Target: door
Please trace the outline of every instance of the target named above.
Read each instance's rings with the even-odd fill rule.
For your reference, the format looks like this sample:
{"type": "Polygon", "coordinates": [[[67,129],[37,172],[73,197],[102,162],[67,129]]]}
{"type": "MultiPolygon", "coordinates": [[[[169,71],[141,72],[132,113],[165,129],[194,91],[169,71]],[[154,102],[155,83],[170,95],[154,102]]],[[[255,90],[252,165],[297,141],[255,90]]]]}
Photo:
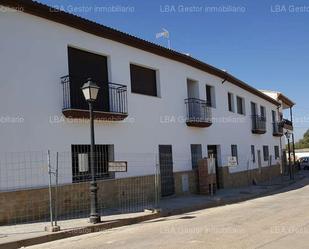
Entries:
{"type": "Polygon", "coordinates": [[[266,118],[266,110],[264,106],[260,106],[260,113],[261,117],[266,118]]]}
{"type": "Polygon", "coordinates": [[[260,172],[261,170],[262,164],[261,161],[262,163],[261,155],[261,151],[259,150],[257,150],[258,160],[258,165],[260,172]]]}
{"type": "Polygon", "coordinates": [[[256,104],[252,102],[251,103],[251,114],[252,116],[256,116],[257,110],[256,104]]]}
{"type": "Polygon", "coordinates": [[[202,145],[200,144],[191,144],[191,155],[192,169],[197,169],[198,167],[198,160],[202,159],[202,145]]]}
{"type": "Polygon", "coordinates": [[[94,104],[94,110],[103,111],[109,111],[109,97],[108,80],[107,57],[84,51],[70,47],[68,47],[68,60],[70,80],[70,92],[71,108],[80,109],[84,109],[88,110],[88,105],[83,96],[81,89],[82,85],[86,82],[88,78],[91,78],[100,88],[96,102],[94,104]]]}
{"type": "Polygon", "coordinates": [[[159,158],[160,170],[161,190],[161,194],[163,197],[166,196],[173,195],[175,191],[174,190],[174,182],[173,167],[172,146],[170,145],[159,145],[159,158]]]}
{"type": "Polygon", "coordinates": [[[199,99],[199,86],[197,81],[195,81],[187,79],[187,91],[188,99],[190,99],[188,102],[188,109],[189,119],[193,120],[195,119],[199,119],[201,116],[201,111],[199,99]]]}
{"type": "Polygon", "coordinates": [[[276,113],[273,109],[272,112],[272,118],[273,128],[273,132],[279,132],[279,128],[276,121],[276,113]]]}
{"type": "Polygon", "coordinates": [[[275,123],[276,121],[276,113],[273,109],[272,111],[272,122],[275,123]]]}
{"type": "Polygon", "coordinates": [[[212,155],[215,160],[216,175],[217,187],[217,188],[221,188],[221,183],[219,175],[218,160],[218,156],[217,145],[208,145],[207,147],[208,153],[208,157],[209,159],[212,155]]]}
{"type": "Polygon", "coordinates": [[[257,128],[256,118],[257,112],[257,107],[255,103],[253,102],[251,102],[251,107],[252,123],[252,128],[255,129],[257,128]]]}

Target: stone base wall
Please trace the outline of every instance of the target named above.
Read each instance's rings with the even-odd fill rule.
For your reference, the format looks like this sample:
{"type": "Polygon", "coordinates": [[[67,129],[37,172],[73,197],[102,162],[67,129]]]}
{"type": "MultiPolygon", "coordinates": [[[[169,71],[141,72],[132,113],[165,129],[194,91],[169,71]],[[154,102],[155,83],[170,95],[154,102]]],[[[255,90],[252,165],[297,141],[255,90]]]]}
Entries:
{"type": "Polygon", "coordinates": [[[189,194],[197,194],[198,192],[198,175],[197,170],[192,170],[190,171],[174,172],[175,192],[176,195],[179,196],[189,194]],[[186,189],[184,192],[184,188],[183,184],[187,184],[188,183],[188,188],[187,192],[186,189]],[[189,179],[187,183],[182,182],[187,180],[185,179],[189,179]]]}
{"type": "MultiPolygon", "coordinates": [[[[118,212],[134,212],[138,207],[142,209],[155,205],[155,200],[160,198],[160,180],[157,181],[157,192],[156,189],[156,178],[154,174],[147,176],[143,176],[118,179],[98,180],[98,205],[100,210],[104,210],[118,212]]],[[[0,225],[47,220],[49,220],[49,188],[41,188],[39,189],[31,189],[0,193],[0,225]]],[[[58,186],[57,191],[57,211],[59,217],[81,217],[89,212],[89,192],[90,182],[77,183],[58,186]]],[[[197,171],[174,172],[175,191],[175,195],[181,195],[197,193],[197,171]],[[183,180],[187,181],[188,191],[183,190],[183,180]]],[[[56,189],[53,186],[52,190],[53,202],[55,202],[56,189]]]]}
{"type": "MultiPolygon", "coordinates": [[[[98,205],[100,210],[109,210],[128,211],[139,205],[141,206],[153,205],[156,198],[155,183],[155,175],[144,176],[119,179],[101,180],[97,181],[98,187],[98,205]]],[[[0,193],[0,225],[36,221],[48,220],[50,215],[49,208],[49,188],[41,188],[39,189],[31,189],[0,193]]],[[[89,213],[89,186],[90,182],[77,183],[58,186],[57,191],[57,208],[58,216],[75,217],[80,217],[84,214],[89,213]]],[[[53,202],[55,198],[56,189],[52,187],[53,202]]]]}
{"type": "MultiPolygon", "coordinates": [[[[143,176],[119,179],[101,180],[98,181],[98,205],[101,210],[118,210],[118,212],[129,211],[131,207],[138,206],[145,207],[149,204],[154,205],[156,198],[160,198],[160,181],[157,182],[158,188],[156,192],[155,175],[143,176]]],[[[41,188],[39,189],[31,189],[0,193],[0,225],[34,221],[49,220],[49,188],[41,188]]],[[[59,216],[67,216],[78,217],[78,215],[84,214],[89,212],[89,182],[78,183],[63,185],[58,187],[57,210],[59,216]]],[[[220,167],[219,177],[221,181],[221,187],[227,188],[243,186],[251,184],[254,179],[256,182],[265,181],[280,174],[280,165],[275,165],[270,167],[264,167],[260,170],[256,169],[249,171],[234,173],[229,173],[228,167],[220,167]]],[[[198,174],[197,170],[189,170],[191,171],[174,172],[175,195],[178,196],[189,194],[196,194],[199,192],[198,183],[198,174]]],[[[55,188],[52,188],[53,196],[53,201],[55,197],[55,188]]]]}
{"type": "Polygon", "coordinates": [[[25,222],[25,221],[34,220],[34,221],[38,220],[47,219],[49,212],[49,195],[48,188],[44,188],[38,189],[25,190],[10,192],[0,192],[0,225],[25,222]]]}
{"type": "Polygon", "coordinates": [[[257,183],[265,181],[270,180],[275,177],[280,176],[281,172],[280,168],[280,164],[276,164],[278,165],[274,165],[267,167],[262,167],[260,170],[259,168],[235,173],[229,173],[229,168],[227,167],[219,167],[219,171],[220,187],[225,188],[234,187],[238,187],[250,185],[254,182],[253,181],[257,182],[257,183]]]}

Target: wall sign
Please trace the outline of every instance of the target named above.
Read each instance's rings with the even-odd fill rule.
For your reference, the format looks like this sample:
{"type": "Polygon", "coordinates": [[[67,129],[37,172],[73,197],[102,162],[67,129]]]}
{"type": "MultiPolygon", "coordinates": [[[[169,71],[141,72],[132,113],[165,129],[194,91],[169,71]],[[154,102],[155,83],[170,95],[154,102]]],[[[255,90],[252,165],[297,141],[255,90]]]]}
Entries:
{"type": "Polygon", "coordinates": [[[237,158],[238,157],[229,156],[228,159],[228,166],[231,167],[236,167],[238,165],[237,158]]]}
{"type": "Polygon", "coordinates": [[[108,163],[108,171],[111,172],[127,172],[127,162],[125,161],[111,161],[109,162],[108,163]]]}
{"type": "Polygon", "coordinates": [[[87,172],[89,169],[88,160],[89,162],[88,154],[86,153],[79,153],[78,156],[78,168],[79,172],[87,172]]]}

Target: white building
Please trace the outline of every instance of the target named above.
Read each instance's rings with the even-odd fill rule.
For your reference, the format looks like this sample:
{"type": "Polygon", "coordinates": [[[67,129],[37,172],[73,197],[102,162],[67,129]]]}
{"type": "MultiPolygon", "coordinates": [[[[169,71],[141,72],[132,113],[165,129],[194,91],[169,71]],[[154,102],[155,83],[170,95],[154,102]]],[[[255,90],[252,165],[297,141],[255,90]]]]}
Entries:
{"type": "MultiPolygon", "coordinates": [[[[143,159],[143,155],[154,155],[161,168],[161,173],[173,178],[177,173],[190,173],[196,166],[196,158],[207,157],[210,153],[215,154],[218,160],[217,178],[221,187],[236,185],[239,176],[239,184],[243,184],[242,177],[249,170],[262,174],[272,167],[277,174],[281,164],[282,131],[272,124],[279,121],[281,103],[228,73],[188,56],[70,14],[64,13],[31,1],[0,1],[4,10],[0,16],[0,29],[1,33],[0,46],[0,111],[2,118],[0,148],[1,153],[33,151],[75,152],[83,154],[88,152],[87,146],[81,146],[89,144],[89,125],[87,121],[88,107],[79,89],[89,76],[101,87],[96,107],[96,118],[102,120],[94,122],[97,148],[114,160],[123,160],[128,162],[128,173],[116,173],[116,178],[152,174],[154,165],[143,159]],[[237,156],[238,166],[232,168],[228,167],[228,156],[237,156]],[[166,159],[167,163],[162,166],[163,154],[173,155],[166,159]],[[226,178],[234,178],[233,184],[226,178]]],[[[67,165],[67,174],[59,180],[64,184],[79,180],[74,175],[74,164],[71,160],[67,165]]],[[[9,189],[11,181],[5,174],[1,174],[1,181],[9,189]]],[[[38,179],[37,183],[31,181],[31,185],[45,185],[45,180],[38,179]]]]}
{"type": "Polygon", "coordinates": [[[303,157],[309,157],[309,149],[297,149],[296,151],[295,149],[296,159],[299,159],[303,157]]]}

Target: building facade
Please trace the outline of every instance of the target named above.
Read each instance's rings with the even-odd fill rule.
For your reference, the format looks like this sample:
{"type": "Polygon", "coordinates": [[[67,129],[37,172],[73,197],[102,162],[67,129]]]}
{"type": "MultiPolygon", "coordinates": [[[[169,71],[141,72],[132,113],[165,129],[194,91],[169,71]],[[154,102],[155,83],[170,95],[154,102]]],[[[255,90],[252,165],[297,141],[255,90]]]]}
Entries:
{"type": "MultiPolygon", "coordinates": [[[[1,58],[0,76],[1,88],[0,108],[2,116],[0,152],[53,151],[72,153],[76,156],[69,157],[66,170],[62,168],[64,177],[60,177],[60,184],[68,184],[79,181],[81,165],[88,152],[89,137],[88,108],[79,88],[89,77],[101,87],[95,109],[95,128],[96,150],[104,155],[99,161],[102,165],[100,173],[109,178],[123,178],[153,174],[156,164],[160,165],[161,174],[166,174],[167,184],[172,184],[162,195],[174,194],[176,188],[173,183],[177,174],[192,174],[196,168],[198,159],[213,155],[217,160],[217,179],[219,187],[239,186],[247,183],[243,178],[250,170],[256,178],[271,171],[274,176],[280,174],[282,151],[285,145],[282,132],[277,130],[273,123],[280,122],[280,102],[243,82],[228,73],[183,54],[164,48],[112,29],[31,1],[0,1],[7,10],[0,15],[0,29],[3,35],[0,42],[1,58]],[[106,164],[107,160],[128,161],[128,172],[109,175],[106,164]],[[228,160],[232,156],[237,158],[237,166],[228,167],[228,160]],[[16,6],[22,6],[21,10],[15,11],[16,6]]],[[[18,184],[10,185],[10,176],[1,173],[1,181],[7,189],[19,188],[18,184]]],[[[39,179],[31,183],[31,187],[48,185],[47,179],[39,179]]]]}
{"type": "MultiPolygon", "coordinates": [[[[279,119],[276,118],[276,115],[272,114],[272,118],[274,126],[274,130],[275,134],[285,135],[282,137],[285,139],[281,144],[280,146],[283,152],[282,155],[282,166],[283,164],[282,170],[284,173],[288,173],[288,171],[295,170],[291,165],[295,165],[297,157],[295,150],[295,142],[293,130],[294,130],[293,123],[293,107],[295,103],[287,97],[287,96],[280,92],[265,90],[260,90],[265,94],[271,97],[280,103],[280,106],[278,110],[279,115],[278,117],[279,119]],[[278,122],[279,126],[276,125],[278,122]],[[287,143],[287,146],[284,145],[287,143]]],[[[291,174],[294,172],[290,172],[291,174]]]]}

